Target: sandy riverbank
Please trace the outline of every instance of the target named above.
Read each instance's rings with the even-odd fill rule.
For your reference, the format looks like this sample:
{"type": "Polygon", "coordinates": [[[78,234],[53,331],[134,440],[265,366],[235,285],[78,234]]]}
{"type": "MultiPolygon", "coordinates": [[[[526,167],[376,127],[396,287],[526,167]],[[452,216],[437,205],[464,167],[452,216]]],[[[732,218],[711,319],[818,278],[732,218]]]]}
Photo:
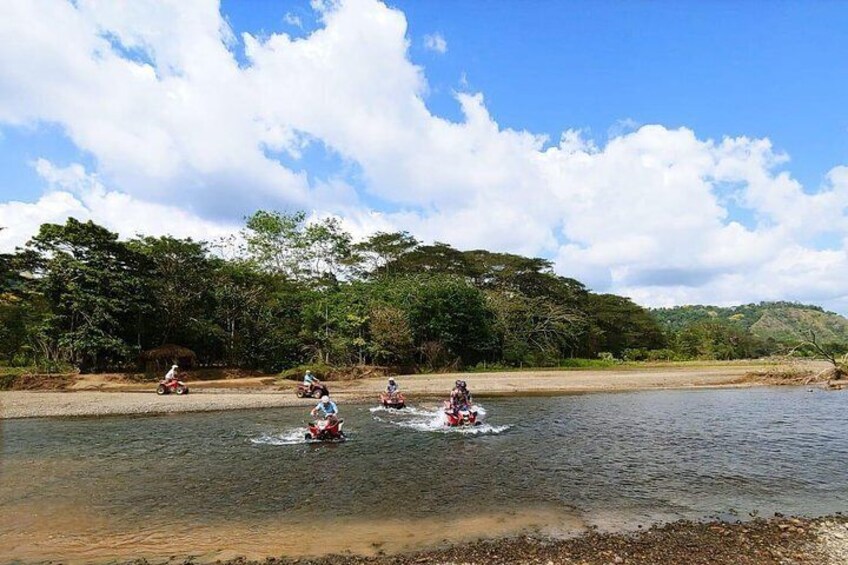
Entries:
{"type": "MultiPolygon", "coordinates": [[[[142,414],[265,408],[307,405],[314,401],[295,398],[294,391],[296,384],[288,381],[280,383],[268,376],[222,381],[189,382],[192,393],[183,397],[172,395],[161,397],[154,395],[154,384],[111,382],[92,376],[83,377],[67,391],[0,391],[0,418],[142,414]]],[[[752,372],[763,371],[763,363],[724,363],[719,364],[676,365],[606,370],[554,371],[515,371],[511,372],[413,375],[397,377],[405,394],[411,398],[433,398],[445,395],[457,378],[465,379],[476,396],[541,395],[639,390],[752,386],[774,383],[768,379],[752,376],[752,372]]],[[[381,379],[363,379],[359,380],[328,383],[335,399],[344,402],[375,399],[386,383],[381,379]]]]}
{"type": "MultiPolygon", "coordinates": [[[[684,521],[655,526],[633,533],[602,533],[592,532],[566,539],[551,539],[528,536],[485,540],[410,553],[367,557],[347,554],[311,559],[268,558],[259,562],[238,558],[223,561],[224,565],[377,565],[459,564],[470,565],[683,565],[843,565],[848,562],[848,517],[832,516],[814,519],[796,518],[777,518],[730,524],[721,522],[699,523],[684,521]]],[[[132,565],[147,565],[160,562],[141,559],[127,562],[132,565]]]]}

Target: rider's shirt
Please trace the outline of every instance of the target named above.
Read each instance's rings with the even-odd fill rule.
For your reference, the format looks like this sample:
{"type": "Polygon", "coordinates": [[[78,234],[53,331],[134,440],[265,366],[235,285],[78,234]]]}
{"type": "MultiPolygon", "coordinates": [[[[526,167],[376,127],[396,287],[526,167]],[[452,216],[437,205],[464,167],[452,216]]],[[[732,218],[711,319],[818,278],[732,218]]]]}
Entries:
{"type": "Polygon", "coordinates": [[[319,402],[315,409],[319,410],[324,412],[325,416],[336,415],[338,414],[338,410],[336,404],[332,401],[330,401],[326,404],[319,402]]]}
{"type": "Polygon", "coordinates": [[[467,401],[464,393],[461,390],[455,389],[451,393],[451,403],[453,407],[458,409],[463,407],[467,405],[467,401]]]}
{"type": "Polygon", "coordinates": [[[310,374],[311,375],[305,375],[304,378],[303,383],[306,385],[310,385],[314,383],[315,382],[315,378],[314,376],[310,374]]]}
{"type": "Polygon", "coordinates": [[[176,373],[175,369],[171,368],[168,372],[165,377],[165,380],[174,380],[176,377],[176,373]]]}
{"type": "Polygon", "coordinates": [[[387,393],[389,394],[393,394],[397,392],[398,392],[399,388],[397,384],[391,385],[391,384],[387,386],[387,393]]]}

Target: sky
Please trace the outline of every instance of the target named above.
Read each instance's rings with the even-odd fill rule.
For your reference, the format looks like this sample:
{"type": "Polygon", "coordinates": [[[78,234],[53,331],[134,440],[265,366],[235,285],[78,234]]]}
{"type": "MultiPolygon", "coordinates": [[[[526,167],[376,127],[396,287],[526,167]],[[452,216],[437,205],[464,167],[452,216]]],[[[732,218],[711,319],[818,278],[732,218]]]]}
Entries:
{"type": "Polygon", "coordinates": [[[463,249],[483,248],[549,258],[558,274],[578,278],[595,291],[621,293],[648,307],[698,303],[728,305],[767,300],[797,300],[848,314],[848,27],[848,4],[841,2],[630,2],[351,0],[168,0],[7,0],[0,4],[0,227],[0,253],[24,244],[42,223],[89,218],[129,238],[139,233],[211,240],[239,231],[245,216],[258,209],[305,210],[312,218],[338,216],[357,239],[378,230],[407,230],[424,241],[444,241],[463,249]]]}

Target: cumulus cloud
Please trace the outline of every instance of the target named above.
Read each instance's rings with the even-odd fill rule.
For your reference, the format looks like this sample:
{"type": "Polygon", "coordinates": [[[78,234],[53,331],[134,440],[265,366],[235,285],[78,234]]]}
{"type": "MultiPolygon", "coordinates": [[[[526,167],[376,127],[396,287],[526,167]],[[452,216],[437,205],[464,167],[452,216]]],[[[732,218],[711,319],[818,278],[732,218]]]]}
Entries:
{"type": "Polygon", "coordinates": [[[205,220],[188,211],[162,204],[140,201],[125,193],[107,190],[94,175],[88,173],[82,165],[76,164],[66,167],[58,167],[46,159],[39,159],[34,166],[47,185],[48,191],[33,204],[15,201],[0,203],[0,227],[6,227],[0,234],[0,250],[11,250],[24,245],[43,223],[64,223],[67,218],[72,217],[81,220],[92,220],[126,237],[132,237],[139,234],[169,234],[179,237],[190,237],[201,240],[213,240],[230,235],[238,229],[237,225],[205,220]]]}
{"type": "Polygon", "coordinates": [[[284,17],[284,21],[288,24],[294,26],[298,28],[303,29],[303,25],[302,21],[300,17],[294,14],[290,13],[286,13],[284,17]]]}
{"type": "Polygon", "coordinates": [[[425,104],[428,86],[424,70],[410,59],[406,17],[376,0],[313,3],[320,26],[306,36],[233,34],[214,0],[169,2],[137,1],[127,6],[96,0],[11,0],[0,5],[0,124],[11,127],[59,124],[77,147],[94,157],[95,168],[57,167],[46,158],[36,164],[47,190],[38,202],[0,202],[1,250],[23,242],[43,222],[69,217],[92,218],[129,236],[138,231],[207,237],[235,229],[242,216],[259,207],[302,208],[317,214],[336,214],[358,236],[376,229],[407,229],[423,239],[551,257],[560,273],[586,281],[594,290],[622,292],[647,305],[693,302],[730,303],[771,298],[810,300],[846,309],[848,262],[844,241],[848,241],[848,167],[833,168],[822,187],[803,187],[786,168],[789,160],[765,138],[702,139],[691,129],[637,124],[627,119],[613,125],[604,144],[573,128],[555,139],[528,131],[502,127],[486,106],[484,92],[462,91],[455,94],[463,119],[454,122],[433,114],[425,104]],[[324,179],[300,165],[308,151],[324,151],[345,169],[324,179]],[[243,49],[245,60],[237,60],[235,49],[243,49]]]}
{"type": "Polygon", "coordinates": [[[431,34],[424,35],[424,47],[428,50],[443,54],[447,52],[447,42],[443,36],[439,33],[435,33],[431,34]]]}

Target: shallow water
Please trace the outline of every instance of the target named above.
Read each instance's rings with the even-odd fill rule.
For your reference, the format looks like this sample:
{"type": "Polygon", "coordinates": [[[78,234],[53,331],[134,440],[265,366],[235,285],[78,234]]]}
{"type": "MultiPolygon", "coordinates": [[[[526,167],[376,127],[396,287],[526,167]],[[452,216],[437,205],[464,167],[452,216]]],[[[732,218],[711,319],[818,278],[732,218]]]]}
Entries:
{"type": "Polygon", "coordinates": [[[590,524],[611,530],[679,518],[744,518],[776,512],[816,515],[848,510],[848,395],[782,387],[778,389],[664,391],[485,400],[483,425],[464,429],[445,429],[434,404],[393,412],[362,405],[342,405],[348,442],[314,445],[303,440],[306,410],[299,408],[143,417],[3,421],[0,472],[0,560],[149,555],[189,552],[214,554],[220,547],[256,549],[258,557],[276,552],[313,554],[326,550],[398,550],[470,536],[500,534],[537,526],[550,533],[568,532],[590,524]],[[328,523],[334,533],[332,543],[298,540],[328,523]]]}

